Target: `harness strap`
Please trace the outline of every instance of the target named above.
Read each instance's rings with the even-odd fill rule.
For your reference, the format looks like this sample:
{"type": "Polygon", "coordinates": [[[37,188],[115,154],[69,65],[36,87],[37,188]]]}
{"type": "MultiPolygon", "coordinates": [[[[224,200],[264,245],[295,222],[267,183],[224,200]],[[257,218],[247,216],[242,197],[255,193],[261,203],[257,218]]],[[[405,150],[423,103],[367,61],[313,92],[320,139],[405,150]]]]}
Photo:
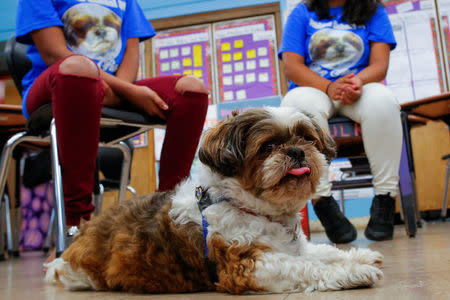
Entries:
{"type": "Polygon", "coordinates": [[[204,214],[203,215],[203,210],[205,209],[213,203],[211,199],[207,190],[200,186],[196,187],[195,194],[197,201],[198,206],[202,216],[203,239],[204,243],[205,251],[205,263],[208,273],[211,282],[218,282],[217,269],[217,264],[213,261],[209,259],[209,248],[207,244],[208,227],[209,225],[204,214]]]}

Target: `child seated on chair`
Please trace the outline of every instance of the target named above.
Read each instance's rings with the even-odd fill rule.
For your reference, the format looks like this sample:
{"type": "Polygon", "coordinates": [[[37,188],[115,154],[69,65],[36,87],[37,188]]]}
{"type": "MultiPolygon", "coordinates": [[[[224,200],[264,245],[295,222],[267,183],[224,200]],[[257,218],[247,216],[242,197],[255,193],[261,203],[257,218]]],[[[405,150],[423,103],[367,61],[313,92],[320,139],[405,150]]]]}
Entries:
{"type": "Polygon", "coordinates": [[[139,61],[139,42],[155,36],[155,31],[144,15],[136,0],[100,1],[90,0],[81,2],[74,0],[20,0],[18,6],[16,36],[17,41],[30,45],[27,54],[32,62],[32,69],[23,79],[23,113],[27,118],[43,104],[51,102],[55,119],[62,172],[66,219],[67,226],[78,226],[81,219],[89,219],[94,207],[91,202],[99,138],[99,128],[102,106],[117,106],[127,103],[148,114],[165,120],[167,128],[160,162],[159,181],[159,190],[170,190],[183,179],[188,176],[205,119],[208,103],[208,92],[201,81],[191,76],[169,76],[150,78],[136,81],[139,61]]]}
{"type": "MultiPolygon", "coordinates": [[[[391,25],[385,9],[379,0],[309,0],[304,3],[300,3],[291,13],[285,26],[279,55],[283,62],[286,77],[290,80],[289,91],[282,101],[281,106],[294,106],[313,115],[323,128],[328,129],[327,120],[337,112],[359,123],[361,127],[364,145],[374,179],[373,184],[376,192],[370,212],[370,220],[365,232],[366,237],[373,240],[381,240],[392,239],[394,222],[395,202],[393,198],[398,192],[398,173],[400,161],[402,134],[400,115],[400,107],[392,92],[380,82],[385,78],[389,62],[389,53],[396,45],[391,25]]],[[[313,200],[314,209],[326,231],[328,238],[334,243],[348,243],[356,238],[357,233],[354,227],[341,212],[336,202],[331,195],[331,184],[328,179],[328,171],[324,173],[313,200]]]]}

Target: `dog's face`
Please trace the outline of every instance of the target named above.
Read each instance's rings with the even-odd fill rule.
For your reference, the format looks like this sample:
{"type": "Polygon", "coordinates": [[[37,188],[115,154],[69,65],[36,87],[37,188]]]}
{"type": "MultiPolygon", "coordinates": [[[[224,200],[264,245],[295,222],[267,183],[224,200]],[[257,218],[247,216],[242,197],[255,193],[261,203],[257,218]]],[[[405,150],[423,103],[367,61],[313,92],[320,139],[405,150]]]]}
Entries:
{"type": "Polygon", "coordinates": [[[318,31],[311,37],[309,45],[309,52],[312,60],[324,67],[328,69],[339,70],[351,67],[359,61],[363,55],[364,47],[363,42],[359,36],[350,31],[331,29],[327,28],[318,31]]]}
{"type": "Polygon", "coordinates": [[[121,20],[114,12],[107,8],[96,4],[88,3],[84,4],[79,4],[72,7],[66,11],[62,18],[64,25],[64,32],[68,45],[74,52],[87,55],[93,58],[97,58],[103,56],[109,52],[116,52],[120,49],[121,41],[120,43],[121,20]]]}
{"type": "Polygon", "coordinates": [[[202,163],[208,166],[215,172],[227,177],[233,177],[239,180],[243,188],[258,198],[268,202],[284,211],[291,209],[296,210],[299,206],[303,206],[315,191],[327,159],[331,159],[335,152],[334,141],[310,117],[290,107],[251,109],[221,122],[215,127],[208,130],[205,134],[199,153],[199,157],[202,163]]]}

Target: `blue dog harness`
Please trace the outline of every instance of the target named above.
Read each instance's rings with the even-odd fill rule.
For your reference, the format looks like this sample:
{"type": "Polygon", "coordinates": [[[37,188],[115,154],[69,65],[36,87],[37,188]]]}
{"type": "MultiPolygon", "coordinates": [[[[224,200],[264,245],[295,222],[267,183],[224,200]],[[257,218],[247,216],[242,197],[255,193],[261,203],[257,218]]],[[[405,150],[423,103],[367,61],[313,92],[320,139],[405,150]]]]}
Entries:
{"type": "MultiPolygon", "coordinates": [[[[203,212],[206,208],[213,204],[210,196],[206,189],[201,186],[197,186],[195,190],[195,196],[197,199],[197,203],[202,216],[203,239],[204,243],[205,251],[205,262],[207,269],[211,282],[218,282],[217,269],[217,264],[213,261],[209,259],[209,249],[207,244],[207,240],[208,228],[209,225],[203,212]]],[[[223,201],[228,201],[228,198],[222,198],[215,203],[223,201]]]]}

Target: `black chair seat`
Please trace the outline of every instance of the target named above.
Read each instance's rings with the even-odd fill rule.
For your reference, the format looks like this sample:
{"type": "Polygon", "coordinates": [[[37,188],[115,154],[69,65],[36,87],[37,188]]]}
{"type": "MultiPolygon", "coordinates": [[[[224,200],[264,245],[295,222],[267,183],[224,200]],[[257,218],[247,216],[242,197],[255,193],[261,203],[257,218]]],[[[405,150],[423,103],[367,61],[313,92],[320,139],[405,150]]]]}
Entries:
{"type": "MultiPolygon", "coordinates": [[[[102,129],[100,135],[100,142],[107,143],[121,137],[132,134],[136,131],[140,129],[142,125],[159,125],[164,126],[165,121],[157,117],[153,117],[141,112],[133,111],[129,109],[102,107],[102,129]],[[134,123],[137,126],[133,126],[134,123]]],[[[50,124],[53,117],[52,105],[49,103],[40,107],[32,114],[27,122],[26,128],[28,133],[32,135],[45,136],[49,135],[50,124]]],[[[80,121],[83,121],[82,116],[80,116],[80,121]]]]}

